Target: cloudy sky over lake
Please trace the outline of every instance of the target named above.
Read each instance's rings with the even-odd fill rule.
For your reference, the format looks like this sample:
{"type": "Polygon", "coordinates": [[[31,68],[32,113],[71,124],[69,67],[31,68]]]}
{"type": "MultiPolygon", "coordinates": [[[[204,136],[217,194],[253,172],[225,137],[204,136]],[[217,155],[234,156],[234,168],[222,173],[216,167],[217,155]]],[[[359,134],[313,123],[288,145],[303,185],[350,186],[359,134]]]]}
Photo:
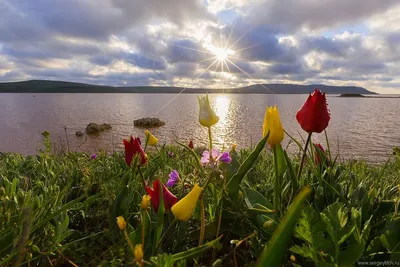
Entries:
{"type": "Polygon", "coordinates": [[[0,82],[34,79],[62,80],[109,85],[158,85],[192,87],[232,87],[248,85],[255,83],[281,83],[347,85],[361,86],[376,92],[400,94],[400,0],[192,0],[0,0],[0,82]]]}

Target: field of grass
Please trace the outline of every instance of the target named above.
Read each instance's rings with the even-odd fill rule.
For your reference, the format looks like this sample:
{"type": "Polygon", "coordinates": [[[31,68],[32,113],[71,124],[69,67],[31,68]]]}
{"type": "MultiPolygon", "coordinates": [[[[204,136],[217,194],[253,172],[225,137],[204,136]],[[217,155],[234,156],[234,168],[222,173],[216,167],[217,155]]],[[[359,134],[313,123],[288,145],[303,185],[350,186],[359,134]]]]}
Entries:
{"type": "Polygon", "coordinates": [[[201,157],[202,148],[189,149],[179,145],[162,146],[147,152],[149,158],[146,166],[126,165],[123,153],[110,154],[100,151],[95,159],[84,153],[52,153],[50,136],[44,136],[45,149],[34,156],[25,156],[18,154],[0,154],[0,266],[136,266],[257,266],[357,266],[357,262],[384,261],[400,261],[400,218],[398,211],[400,196],[400,155],[396,155],[386,164],[374,166],[361,162],[334,162],[331,158],[329,164],[316,164],[311,157],[307,157],[300,180],[296,180],[299,157],[286,158],[282,171],[281,184],[277,185],[273,154],[262,144],[261,149],[230,150],[231,163],[221,163],[216,167],[201,167],[196,156],[201,157]],[[172,213],[161,208],[155,213],[153,208],[141,209],[140,205],[144,194],[143,180],[151,184],[156,179],[166,182],[172,169],[179,171],[180,181],[169,190],[181,200],[197,182],[204,186],[204,191],[189,221],[176,221],[172,213]],[[143,244],[144,256],[140,263],[136,261],[132,249],[138,244],[143,244]],[[121,231],[116,222],[117,216],[123,216],[127,223],[126,231],[121,231]],[[229,182],[238,178],[236,187],[229,182]]]}

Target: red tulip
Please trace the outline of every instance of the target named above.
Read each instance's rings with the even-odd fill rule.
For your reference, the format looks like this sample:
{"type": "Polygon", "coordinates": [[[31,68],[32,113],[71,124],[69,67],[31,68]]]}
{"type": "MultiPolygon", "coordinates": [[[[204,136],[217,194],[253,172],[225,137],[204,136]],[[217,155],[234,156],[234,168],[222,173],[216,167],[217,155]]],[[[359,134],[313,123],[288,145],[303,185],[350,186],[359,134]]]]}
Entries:
{"type": "MultiPolygon", "coordinates": [[[[145,190],[147,191],[148,195],[150,195],[153,208],[156,213],[158,211],[159,203],[159,197],[160,191],[159,193],[160,184],[160,180],[156,180],[154,181],[153,182],[153,189],[147,186],[145,186],[145,190]]],[[[164,184],[162,184],[163,190],[164,204],[165,210],[170,210],[172,206],[176,204],[178,200],[176,196],[171,193],[164,184]]]]}
{"type": "Polygon", "coordinates": [[[131,135],[130,140],[123,140],[125,148],[125,160],[128,166],[131,166],[132,160],[138,153],[140,157],[140,164],[143,165],[147,163],[147,156],[145,152],[143,150],[141,146],[141,142],[139,138],[133,138],[131,135]]]}
{"type": "Polygon", "coordinates": [[[194,145],[192,140],[191,139],[188,145],[189,148],[194,149],[194,145]]]}
{"type": "Polygon", "coordinates": [[[323,162],[325,162],[327,166],[329,166],[329,162],[327,158],[326,157],[325,151],[321,145],[322,144],[314,144],[316,152],[314,160],[314,163],[317,165],[322,165],[323,162]],[[322,155],[322,159],[321,161],[321,157],[322,155]]]}
{"type": "Polygon", "coordinates": [[[323,93],[317,89],[313,93],[309,95],[308,99],[305,102],[300,110],[296,113],[296,118],[302,129],[309,133],[313,132],[320,133],[328,126],[330,119],[330,114],[327,103],[325,93],[323,93]]]}

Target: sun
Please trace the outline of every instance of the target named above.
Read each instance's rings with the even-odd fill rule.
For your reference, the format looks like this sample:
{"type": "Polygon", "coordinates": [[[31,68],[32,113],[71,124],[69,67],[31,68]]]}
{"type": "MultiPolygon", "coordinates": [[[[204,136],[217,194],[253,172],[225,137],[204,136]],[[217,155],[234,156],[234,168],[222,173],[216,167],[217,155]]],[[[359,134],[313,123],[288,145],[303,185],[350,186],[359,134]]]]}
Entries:
{"type": "Polygon", "coordinates": [[[222,62],[226,61],[227,59],[235,53],[233,50],[220,47],[215,46],[211,44],[208,44],[206,47],[210,52],[214,54],[217,59],[222,62]]]}

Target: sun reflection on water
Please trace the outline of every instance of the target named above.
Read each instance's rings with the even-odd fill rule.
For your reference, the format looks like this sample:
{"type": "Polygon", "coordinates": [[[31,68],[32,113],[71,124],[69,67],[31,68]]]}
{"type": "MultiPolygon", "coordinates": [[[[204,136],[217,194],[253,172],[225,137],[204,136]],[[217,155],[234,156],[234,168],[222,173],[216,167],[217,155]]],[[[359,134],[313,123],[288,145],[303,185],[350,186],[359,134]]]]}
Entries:
{"type": "Polygon", "coordinates": [[[217,116],[220,118],[219,123],[225,125],[227,122],[227,117],[229,110],[230,102],[231,102],[230,98],[225,95],[218,95],[215,100],[216,112],[217,116]]]}
{"type": "Polygon", "coordinates": [[[216,126],[213,130],[214,140],[219,146],[225,150],[229,148],[235,140],[231,139],[235,137],[231,133],[235,123],[235,120],[231,113],[232,111],[232,100],[230,96],[224,95],[217,95],[214,101],[215,105],[214,107],[215,112],[220,119],[216,126]]]}

